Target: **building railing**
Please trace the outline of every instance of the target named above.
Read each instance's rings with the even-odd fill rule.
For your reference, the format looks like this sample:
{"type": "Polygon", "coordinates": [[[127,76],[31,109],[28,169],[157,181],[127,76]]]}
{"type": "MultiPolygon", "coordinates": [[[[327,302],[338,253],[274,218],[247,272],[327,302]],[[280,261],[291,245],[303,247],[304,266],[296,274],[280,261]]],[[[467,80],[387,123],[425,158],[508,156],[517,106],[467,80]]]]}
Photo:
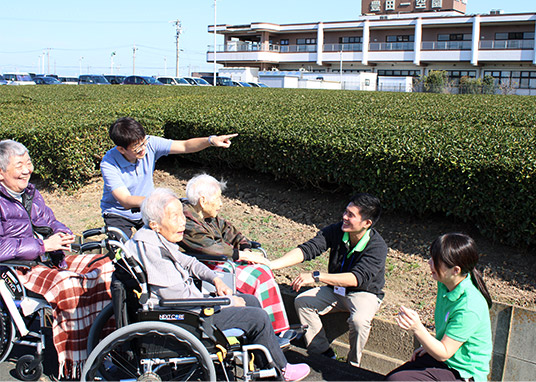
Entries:
{"type": "Polygon", "coordinates": [[[510,49],[534,49],[534,40],[481,40],[479,45],[480,49],[487,50],[510,49]]]}
{"type": "Polygon", "coordinates": [[[370,43],[369,46],[369,50],[372,51],[413,51],[414,49],[414,43],[412,42],[387,42],[385,43],[370,43]]]}
{"type": "Polygon", "coordinates": [[[472,50],[472,41],[423,41],[421,45],[422,50],[472,50]]]}
{"type": "Polygon", "coordinates": [[[323,49],[324,52],[338,52],[342,51],[347,52],[358,52],[362,51],[362,43],[349,43],[345,44],[324,44],[323,49]]]}

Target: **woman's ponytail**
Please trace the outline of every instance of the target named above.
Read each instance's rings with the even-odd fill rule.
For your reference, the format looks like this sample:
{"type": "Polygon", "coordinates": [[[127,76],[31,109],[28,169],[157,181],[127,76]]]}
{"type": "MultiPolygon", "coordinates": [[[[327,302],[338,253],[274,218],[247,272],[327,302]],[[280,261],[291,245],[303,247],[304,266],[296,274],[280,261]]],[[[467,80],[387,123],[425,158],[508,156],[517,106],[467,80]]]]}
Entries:
{"type": "Polygon", "coordinates": [[[481,274],[476,268],[473,268],[470,273],[471,273],[471,279],[473,283],[481,293],[483,295],[487,302],[488,306],[488,308],[491,308],[492,304],[492,300],[481,274]]]}

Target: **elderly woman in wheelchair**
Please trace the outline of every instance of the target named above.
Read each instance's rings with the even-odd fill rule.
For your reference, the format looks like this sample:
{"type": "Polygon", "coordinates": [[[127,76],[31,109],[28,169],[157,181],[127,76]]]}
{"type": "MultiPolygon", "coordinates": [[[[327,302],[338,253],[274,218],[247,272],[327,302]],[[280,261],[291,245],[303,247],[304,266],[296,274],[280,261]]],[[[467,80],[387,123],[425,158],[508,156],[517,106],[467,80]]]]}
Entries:
{"type": "Polygon", "coordinates": [[[247,295],[240,296],[232,295],[232,290],[211,270],[195,258],[181,252],[176,244],[182,240],[185,226],[185,219],[181,202],[171,190],[159,188],[144,200],[141,209],[144,225],[122,249],[123,256],[132,256],[136,261],[128,260],[123,263],[129,265],[129,272],[138,279],[141,305],[137,313],[137,322],[119,329],[102,340],[91,354],[84,368],[83,379],[102,378],[106,379],[143,378],[153,377],[174,380],[190,378],[203,380],[215,379],[214,362],[220,363],[225,371],[225,360],[229,360],[234,355],[241,355],[246,381],[254,377],[281,377],[284,381],[301,380],[309,374],[309,367],[305,364],[289,364],[282,351],[267,314],[262,310],[254,297],[247,295]],[[194,283],[194,277],[214,284],[218,297],[204,296],[194,283]],[[263,365],[264,369],[256,372],[250,371],[249,360],[252,352],[263,365]],[[235,338],[237,334],[239,339],[238,349],[228,338],[235,338]],[[127,358],[132,361],[123,362],[127,358]],[[144,292],[145,280],[147,286],[144,292]]]}
{"type": "Polygon", "coordinates": [[[61,376],[75,378],[86,355],[83,339],[87,338],[90,323],[110,299],[109,290],[112,268],[110,261],[96,262],[92,267],[86,268],[92,257],[78,256],[64,256],[62,250],[70,250],[75,237],[66,226],[57,220],[37,189],[29,181],[34,168],[26,146],[11,140],[0,141],[0,325],[0,361],[6,360],[15,340],[21,344],[34,346],[37,350],[36,357],[28,354],[18,359],[16,371],[21,379],[28,380],[38,379],[42,372],[41,360],[45,344],[42,330],[33,333],[27,326],[27,318],[40,316],[41,327],[45,325],[45,317],[51,310],[53,319],[52,326],[54,344],[57,350],[61,376]],[[77,309],[84,309],[84,320],[77,314],[77,309]],[[80,297],[85,294],[91,295],[81,301],[80,297]],[[36,295],[28,297],[33,291],[36,295]]]}
{"type": "MultiPolygon", "coordinates": [[[[188,183],[186,189],[186,199],[182,199],[184,212],[187,220],[183,239],[179,245],[189,254],[194,256],[203,255],[224,255],[234,262],[230,265],[223,263],[210,266],[214,269],[227,270],[234,268],[236,272],[236,289],[240,292],[256,296],[262,307],[269,314],[275,333],[284,333],[290,327],[278,285],[271,270],[267,265],[270,261],[258,251],[251,250],[260,244],[250,240],[238,231],[236,227],[218,215],[223,205],[221,196],[226,187],[226,183],[206,174],[194,176],[188,183]]],[[[290,334],[295,331],[290,331],[285,334],[290,334]]]]}

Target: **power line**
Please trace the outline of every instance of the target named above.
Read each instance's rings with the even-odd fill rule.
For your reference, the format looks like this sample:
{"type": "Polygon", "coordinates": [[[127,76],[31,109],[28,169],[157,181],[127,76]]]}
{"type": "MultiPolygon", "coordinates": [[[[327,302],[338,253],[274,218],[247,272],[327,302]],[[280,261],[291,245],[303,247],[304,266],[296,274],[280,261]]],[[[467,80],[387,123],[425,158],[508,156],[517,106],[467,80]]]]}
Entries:
{"type": "Polygon", "coordinates": [[[9,21],[38,23],[71,23],[82,24],[80,23],[89,24],[162,24],[166,22],[160,21],[122,21],[112,20],[108,21],[90,20],[77,20],[73,19],[57,20],[51,19],[47,20],[41,19],[14,18],[13,18],[0,17],[0,21],[9,21]]]}

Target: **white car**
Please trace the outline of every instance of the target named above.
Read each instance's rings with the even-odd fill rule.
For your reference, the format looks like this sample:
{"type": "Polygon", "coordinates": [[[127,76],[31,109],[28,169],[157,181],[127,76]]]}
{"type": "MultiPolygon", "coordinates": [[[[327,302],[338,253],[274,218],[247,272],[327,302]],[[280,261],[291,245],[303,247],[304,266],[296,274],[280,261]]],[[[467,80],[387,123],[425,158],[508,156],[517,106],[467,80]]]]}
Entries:
{"type": "Polygon", "coordinates": [[[183,86],[192,86],[189,82],[182,78],[176,77],[171,77],[163,76],[161,77],[157,77],[157,80],[161,82],[166,85],[183,86]]]}
{"type": "Polygon", "coordinates": [[[191,84],[195,86],[213,86],[205,80],[201,78],[197,77],[182,77],[191,84]]]}
{"type": "Polygon", "coordinates": [[[4,73],[3,76],[7,82],[8,85],[36,85],[36,84],[32,79],[29,73],[21,72],[15,72],[11,73],[4,73]]]}

